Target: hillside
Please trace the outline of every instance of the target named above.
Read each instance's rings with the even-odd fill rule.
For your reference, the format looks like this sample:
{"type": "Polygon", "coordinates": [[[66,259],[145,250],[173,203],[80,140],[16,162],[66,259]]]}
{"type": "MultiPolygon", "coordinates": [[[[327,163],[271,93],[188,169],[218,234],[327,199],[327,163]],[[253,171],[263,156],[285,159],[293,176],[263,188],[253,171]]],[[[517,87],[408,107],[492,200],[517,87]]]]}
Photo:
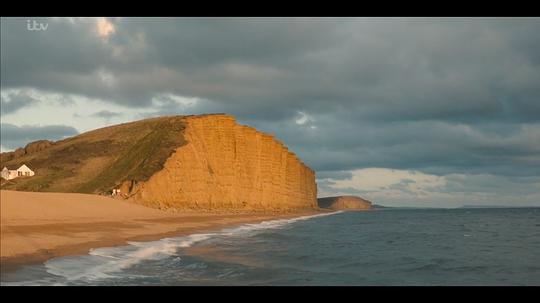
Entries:
{"type": "Polygon", "coordinates": [[[223,114],[192,116],[173,116],[154,118],[102,128],[56,142],[38,141],[12,152],[1,154],[1,167],[15,168],[24,163],[34,170],[36,175],[32,177],[21,177],[2,183],[1,188],[22,191],[73,192],[78,193],[110,194],[115,187],[121,189],[122,197],[147,206],[163,209],[214,209],[218,208],[265,209],[295,209],[316,207],[316,193],[315,174],[281,143],[269,135],[236,123],[233,117],[223,114]]]}
{"type": "Polygon", "coordinates": [[[25,148],[20,148],[12,152],[1,154],[1,167],[15,168],[25,163],[36,172],[35,176],[27,178],[16,178],[2,185],[2,189],[10,189],[24,191],[70,192],[89,193],[106,193],[116,185],[126,179],[141,181],[146,180],[154,173],[162,168],[164,162],[172,153],[174,149],[185,143],[182,134],[184,124],[181,117],[160,117],[98,129],[56,142],[52,142],[43,140],[28,144],[25,148]]]}

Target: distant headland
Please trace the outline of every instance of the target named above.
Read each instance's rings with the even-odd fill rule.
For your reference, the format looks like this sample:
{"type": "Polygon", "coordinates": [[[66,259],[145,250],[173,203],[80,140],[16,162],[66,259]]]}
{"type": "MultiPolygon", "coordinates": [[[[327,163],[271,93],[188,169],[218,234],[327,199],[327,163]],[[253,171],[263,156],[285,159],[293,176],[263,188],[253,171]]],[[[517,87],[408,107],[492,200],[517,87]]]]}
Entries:
{"type": "Polygon", "coordinates": [[[330,197],[318,198],[318,204],[320,208],[335,210],[368,210],[374,208],[372,202],[357,196],[334,196],[330,197]]]}

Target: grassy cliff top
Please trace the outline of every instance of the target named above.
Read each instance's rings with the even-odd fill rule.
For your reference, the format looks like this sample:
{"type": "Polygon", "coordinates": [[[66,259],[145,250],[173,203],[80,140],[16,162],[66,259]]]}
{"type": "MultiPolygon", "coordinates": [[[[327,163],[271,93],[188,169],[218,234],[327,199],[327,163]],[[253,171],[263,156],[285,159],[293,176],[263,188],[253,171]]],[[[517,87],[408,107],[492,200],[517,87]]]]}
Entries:
{"type": "Polygon", "coordinates": [[[31,143],[24,148],[17,149],[15,152],[3,153],[0,158],[0,166],[16,167],[25,164],[37,173],[32,177],[21,177],[8,181],[2,180],[1,188],[28,191],[43,191],[97,193],[107,192],[124,180],[144,181],[162,168],[165,161],[174,151],[178,147],[186,144],[182,133],[185,127],[184,116],[165,116],[111,126],[91,131],[59,141],[46,143],[41,140],[39,145],[31,143]]]}

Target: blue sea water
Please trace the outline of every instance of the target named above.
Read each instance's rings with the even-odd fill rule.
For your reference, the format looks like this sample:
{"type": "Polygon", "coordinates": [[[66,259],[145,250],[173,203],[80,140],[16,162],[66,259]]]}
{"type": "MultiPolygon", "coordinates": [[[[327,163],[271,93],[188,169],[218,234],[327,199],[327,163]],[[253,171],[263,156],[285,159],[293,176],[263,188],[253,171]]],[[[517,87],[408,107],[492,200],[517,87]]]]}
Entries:
{"type": "Polygon", "coordinates": [[[87,255],[52,259],[42,265],[29,266],[2,276],[2,285],[540,285],[540,208],[499,208],[495,209],[379,209],[367,212],[344,212],[243,225],[206,234],[198,234],[149,242],[131,242],[128,246],[94,249],[87,255]]]}

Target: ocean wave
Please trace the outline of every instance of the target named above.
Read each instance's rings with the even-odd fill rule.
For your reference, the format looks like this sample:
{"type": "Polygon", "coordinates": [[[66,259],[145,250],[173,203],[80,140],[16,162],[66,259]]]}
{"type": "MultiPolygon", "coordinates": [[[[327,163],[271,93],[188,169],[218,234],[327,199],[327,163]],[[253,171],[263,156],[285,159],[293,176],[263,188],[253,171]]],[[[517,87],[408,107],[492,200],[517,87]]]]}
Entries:
{"type": "Polygon", "coordinates": [[[336,212],[304,216],[288,219],[281,219],[265,221],[253,224],[244,224],[237,227],[223,229],[215,233],[193,234],[189,236],[166,238],[155,241],[143,242],[130,242],[125,246],[91,249],[88,255],[72,257],[63,257],[50,260],[44,263],[47,272],[53,275],[65,278],[67,282],[83,280],[89,282],[97,280],[115,278],[115,274],[146,260],[158,260],[176,255],[179,249],[186,248],[198,243],[221,236],[249,236],[268,229],[279,229],[296,222],[337,214],[343,211],[336,211],[336,212]]]}
{"type": "Polygon", "coordinates": [[[321,217],[342,213],[344,211],[337,211],[335,212],[327,213],[297,217],[289,219],[281,219],[265,221],[259,223],[251,224],[244,224],[240,226],[232,228],[223,229],[220,234],[223,235],[234,235],[242,233],[247,234],[258,231],[262,230],[273,229],[277,229],[282,228],[292,223],[311,219],[321,217]]]}

